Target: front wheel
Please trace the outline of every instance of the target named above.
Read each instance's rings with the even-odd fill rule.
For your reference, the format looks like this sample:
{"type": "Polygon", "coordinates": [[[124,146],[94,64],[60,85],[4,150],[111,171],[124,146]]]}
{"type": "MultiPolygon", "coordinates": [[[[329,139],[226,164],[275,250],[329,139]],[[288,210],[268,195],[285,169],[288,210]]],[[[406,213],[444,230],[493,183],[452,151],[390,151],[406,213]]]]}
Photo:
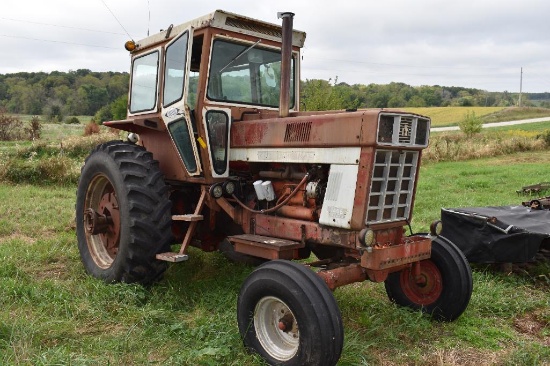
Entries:
{"type": "Polygon", "coordinates": [[[343,344],[343,327],[340,313],[334,297],[322,279],[306,267],[289,261],[275,260],[266,263],[254,270],[242,285],[238,300],[237,313],[239,329],[246,347],[256,352],[272,365],[335,365],[340,357],[343,344]]]}
{"type": "Polygon", "coordinates": [[[438,237],[433,240],[431,258],[420,262],[420,276],[416,277],[411,268],[390,274],[384,283],[389,299],[399,305],[421,310],[426,313],[431,314],[436,320],[452,321],[459,317],[465,310],[471,297],[473,286],[471,269],[467,260],[464,255],[453,243],[442,237],[438,237]]]}

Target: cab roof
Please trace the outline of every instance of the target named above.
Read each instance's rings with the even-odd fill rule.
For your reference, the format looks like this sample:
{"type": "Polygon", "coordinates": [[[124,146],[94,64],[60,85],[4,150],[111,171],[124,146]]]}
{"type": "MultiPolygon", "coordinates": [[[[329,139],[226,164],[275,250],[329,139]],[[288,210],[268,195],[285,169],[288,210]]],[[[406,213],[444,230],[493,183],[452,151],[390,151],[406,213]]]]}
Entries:
{"type": "MultiPolygon", "coordinates": [[[[135,52],[156,44],[164,42],[168,39],[170,39],[189,28],[198,29],[209,27],[217,28],[262,38],[278,42],[282,42],[282,27],[279,25],[262,21],[221,10],[217,10],[209,14],[176,26],[171,26],[166,30],[143,39],[137,42],[137,46],[135,52]]],[[[292,44],[297,47],[302,48],[306,37],[306,33],[298,30],[293,30],[292,44]]]]}

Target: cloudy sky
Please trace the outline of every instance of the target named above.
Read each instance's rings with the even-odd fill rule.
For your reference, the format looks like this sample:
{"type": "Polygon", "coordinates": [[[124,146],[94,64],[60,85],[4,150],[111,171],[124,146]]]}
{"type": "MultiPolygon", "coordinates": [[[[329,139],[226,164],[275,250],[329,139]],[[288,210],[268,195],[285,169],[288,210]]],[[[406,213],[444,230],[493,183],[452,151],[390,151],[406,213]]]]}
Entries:
{"type": "Polygon", "coordinates": [[[277,11],[291,11],[295,13],[294,28],[307,32],[306,44],[303,50],[302,79],[333,79],[350,84],[402,82],[415,86],[426,85],[459,86],[495,91],[519,92],[521,69],[523,67],[523,92],[550,92],[550,0],[503,1],[499,0],[467,0],[455,1],[433,0],[321,0],[234,1],[207,0],[203,1],[171,0],[2,0],[0,15],[0,73],[87,69],[94,71],[129,71],[129,56],[123,46],[129,35],[136,40],[146,37],[148,28],[152,34],[172,24],[176,25],[219,9],[233,12],[278,24],[277,11]]]}

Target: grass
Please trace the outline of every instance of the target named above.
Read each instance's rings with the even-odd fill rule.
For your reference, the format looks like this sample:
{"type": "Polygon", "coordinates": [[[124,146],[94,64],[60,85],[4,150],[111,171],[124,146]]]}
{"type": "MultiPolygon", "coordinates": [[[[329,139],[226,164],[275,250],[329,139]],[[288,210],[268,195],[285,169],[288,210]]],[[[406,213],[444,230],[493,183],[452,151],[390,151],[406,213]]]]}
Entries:
{"type": "MultiPolygon", "coordinates": [[[[243,349],[236,326],[236,300],[241,283],[251,271],[250,267],[229,263],[219,254],[191,250],[189,262],[171,266],[162,281],[150,287],[124,284],[105,284],[86,275],[80,262],[73,226],[74,187],[40,187],[29,185],[0,185],[0,199],[11,204],[1,206],[0,257],[0,364],[35,365],[71,364],[77,365],[108,364],[141,365],[262,365],[261,360],[243,349]]],[[[340,365],[416,365],[543,364],[550,362],[550,328],[549,287],[526,276],[511,276],[480,267],[474,273],[474,293],[470,304],[464,315],[453,323],[436,323],[419,313],[396,307],[387,300],[383,286],[378,284],[355,284],[336,290],[335,294],[343,316],[346,337],[340,365]]],[[[447,164],[433,164],[423,168],[416,208],[417,217],[438,217],[438,203],[423,203],[437,191],[449,190],[445,203],[454,206],[467,203],[501,202],[513,201],[516,183],[525,182],[522,176],[533,173],[524,167],[523,161],[544,165],[548,156],[523,156],[514,161],[488,160],[474,164],[458,163],[443,189],[436,189],[442,172],[447,172],[447,164]],[[498,194],[487,194],[495,190],[491,187],[480,188],[475,195],[463,192],[466,172],[489,180],[495,173],[481,174],[484,167],[510,163],[511,179],[502,183],[498,194]],[[464,203],[466,194],[471,199],[464,203]]]]}
{"type": "MultiPolygon", "coordinates": [[[[0,365],[160,365],[263,365],[261,360],[243,349],[236,325],[236,299],[241,284],[252,268],[229,263],[219,253],[205,253],[192,248],[189,261],[171,266],[162,280],[151,287],[123,284],[105,284],[87,275],[79,259],[74,229],[75,184],[70,182],[60,185],[0,184],[0,233],[0,365]]],[[[437,323],[417,312],[397,307],[390,303],[381,284],[357,283],[338,289],[334,293],[342,313],[345,330],[345,344],[339,365],[550,365],[550,285],[531,274],[512,275],[494,271],[490,266],[474,266],[474,293],[466,312],[454,323],[437,323]]],[[[514,192],[522,186],[550,180],[547,169],[550,151],[540,150],[455,162],[427,162],[421,168],[412,225],[415,232],[426,231],[430,222],[438,218],[441,207],[455,207],[516,204],[525,199],[514,192]]],[[[8,146],[7,152],[35,153],[35,160],[48,159],[58,146],[54,140],[29,150],[8,146]]],[[[522,125],[512,127],[532,133],[537,133],[535,126],[522,125]]],[[[69,139],[64,142],[67,151],[73,151],[69,139]]],[[[550,277],[548,267],[542,270],[550,277]]]]}
{"type": "Polygon", "coordinates": [[[510,134],[515,134],[525,132],[533,132],[537,134],[550,129],[550,121],[546,122],[528,123],[511,126],[492,127],[486,132],[495,131],[499,132],[501,131],[505,131],[510,134]]]}
{"type": "Polygon", "coordinates": [[[433,220],[439,216],[439,209],[443,207],[492,206],[518,204],[526,198],[517,195],[516,191],[524,186],[550,180],[550,173],[543,169],[544,163],[550,160],[550,150],[511,154],[497,157],[460,161],[432,163],[425,163],[421,166],[413,223],[418,224],[424,232],[433,220]]]}

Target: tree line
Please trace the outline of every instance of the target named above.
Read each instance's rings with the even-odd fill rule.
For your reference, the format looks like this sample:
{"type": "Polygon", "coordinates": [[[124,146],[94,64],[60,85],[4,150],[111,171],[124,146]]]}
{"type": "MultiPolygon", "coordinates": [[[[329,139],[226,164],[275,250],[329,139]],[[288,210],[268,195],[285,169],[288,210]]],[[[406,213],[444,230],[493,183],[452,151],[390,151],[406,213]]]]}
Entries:
{"type": "Polygon", "coordinates": [[[16,114],[43,115],[47,116],[48,120],[62,122],[66,116],[73,116],[84,115],[93,116],[103,108],[117,102],[122,105],[125,114],[129,80],[129,73],[111,72],[95,72],[85,69],[80,69],[75,71],[63,72],[55,71],[50,73],[40,72],[29,73],[25,72],[0,75],[0,107],[10,113],[16,114]]]}
{"type": "MultiPolygon", "coordinates": [[[[63,72],[24,72],[0,75],[0,108],[12,114],[43,115],[50,121],[64,121],[66,116],[89,115],[99,122],[111,119],[125,119],[129,80],[129,74],[118,72],[93,72],[87,69],[80,69],[75,71],[63,72]]],[[[462,106],[513,106],[518,104],[519,97],[518,93],[502,92],[490,92],[478,89],[448,86],[411,86],[404,83],[394,82],[387,84],[350,84],[338,82],[337,78],[326,80],[313,79],[301,81],[301,110],[307,111],[339,109],[421,107],[462,106]]],[[[522,98],[522,106],[535,106],[550,107],[550,93],[523,93],[522,98]]]]}
{"type": "MultiPolygon", "coordinates": [[[[346,83],[338,83],[337,77],[333,80],[307,80],[301,82],[301,110],[310,110],[350,109],[369,108],[434,107],[457,106],[500,106],[505,107],[518,105],[519,99],[519,94],[506,91],[500,92],[490,92],[483,90],[471,88],[449,86],[411,86],[405,83],[395,82],[387,84],[371,84],[367,85],[359,84],[350,85],[346,83]]],[[[523,93],[521,99],[521,106],[536,106],[550,108],[550,93],[523,93]]]]}

